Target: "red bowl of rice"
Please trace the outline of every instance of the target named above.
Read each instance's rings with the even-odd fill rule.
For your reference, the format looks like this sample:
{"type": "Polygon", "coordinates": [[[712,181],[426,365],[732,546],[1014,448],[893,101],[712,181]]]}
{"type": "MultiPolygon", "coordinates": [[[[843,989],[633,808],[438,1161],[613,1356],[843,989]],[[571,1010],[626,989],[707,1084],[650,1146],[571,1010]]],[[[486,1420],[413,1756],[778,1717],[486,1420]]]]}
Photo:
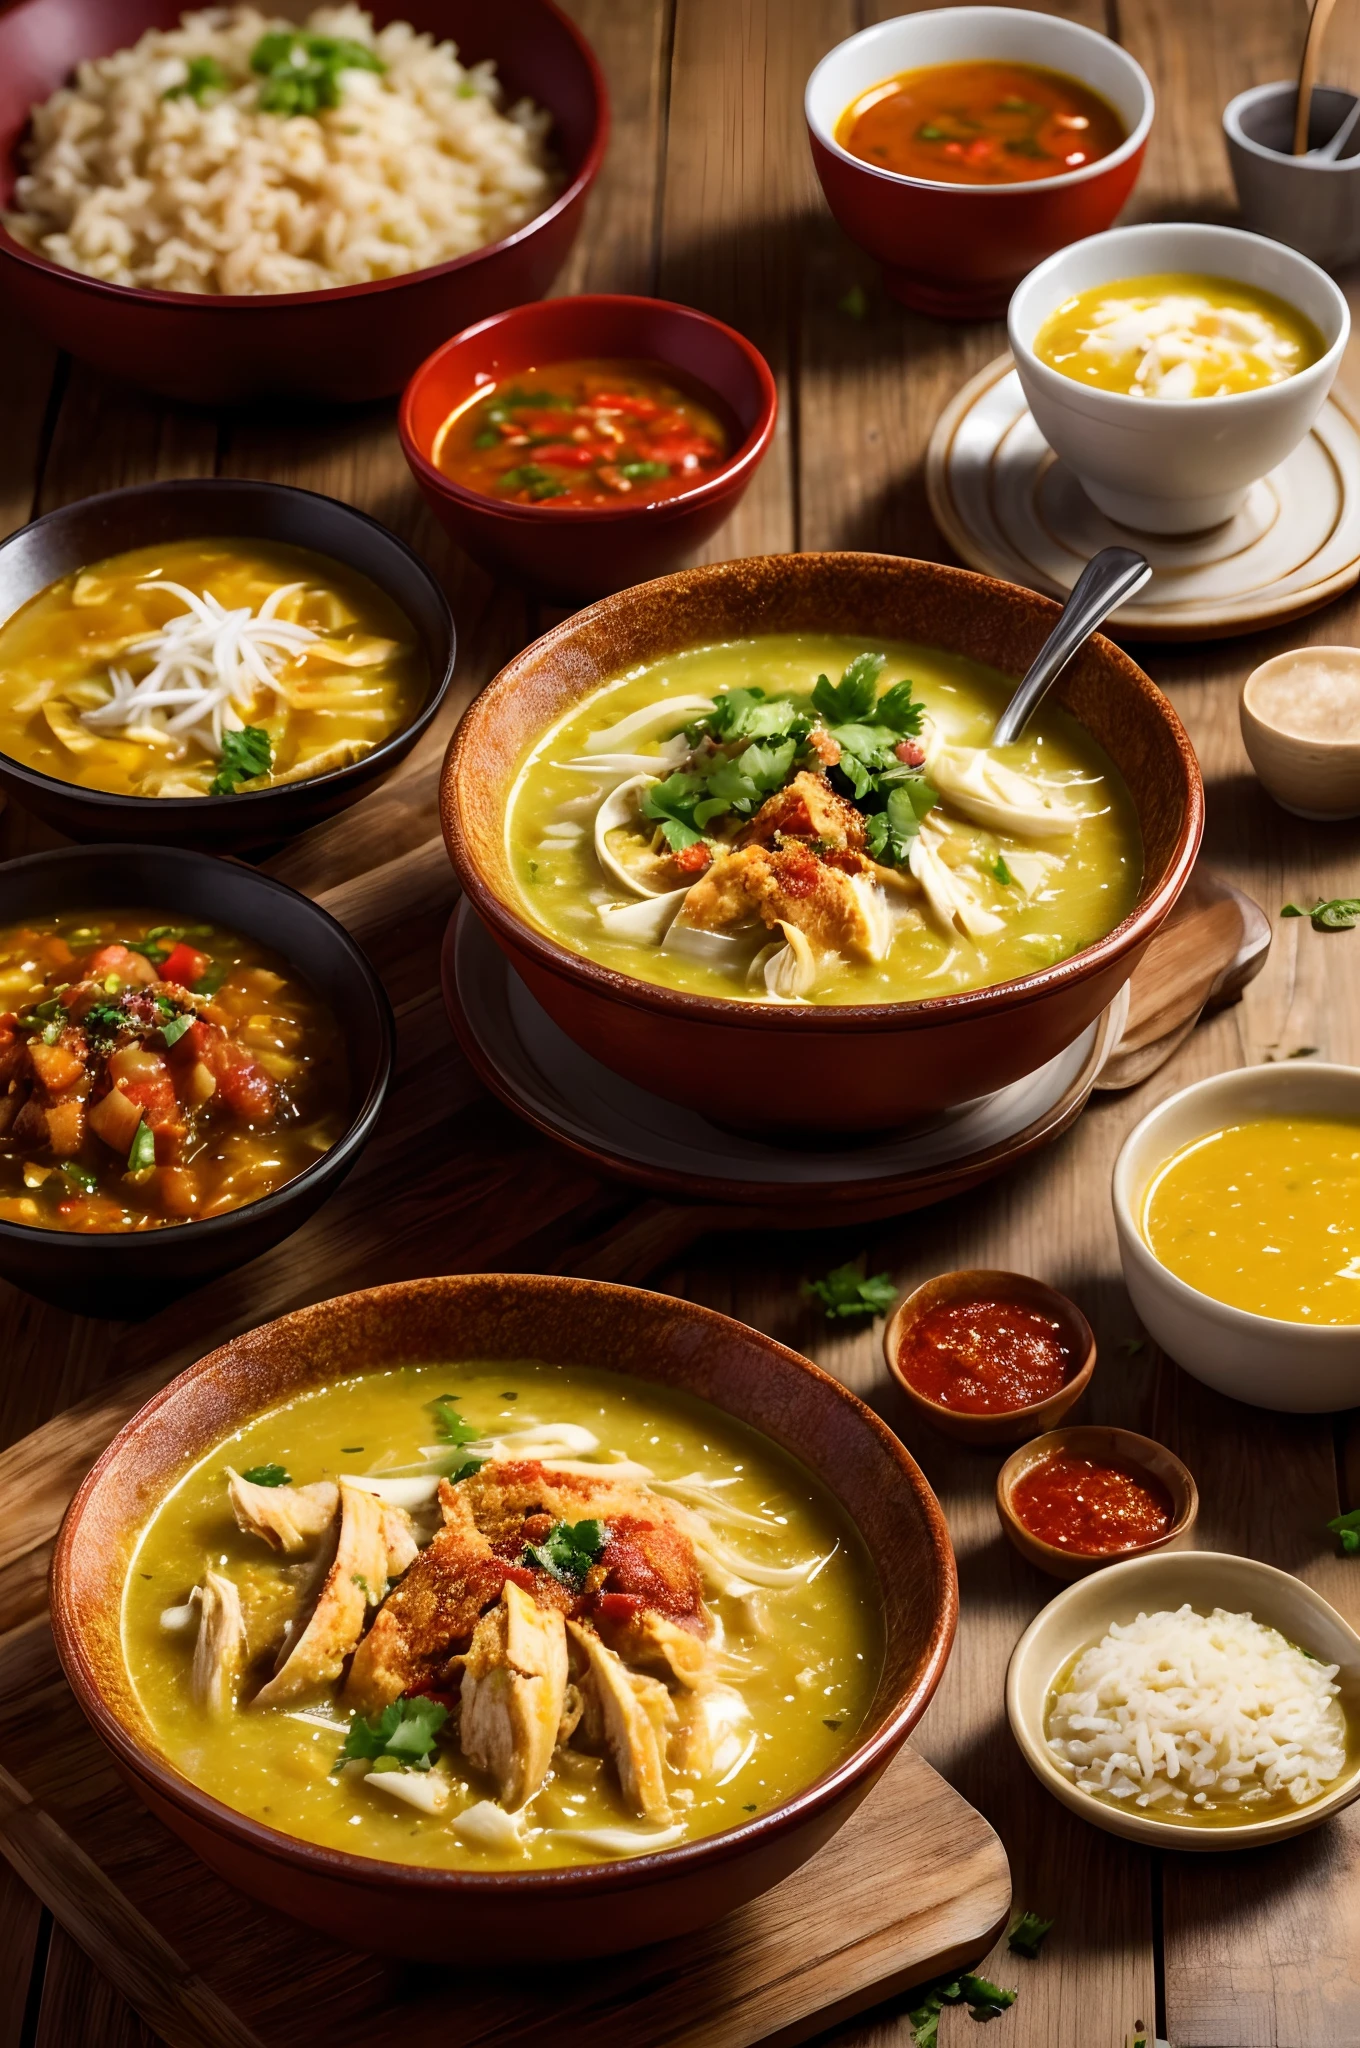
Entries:
{"type": "MultiPolygon", "coordinates": [[[[378,26],[397,20],[454,45],[464,66],[493,61],[506,108],[525,97],[552,117],[549,145],[562,183],[543,210],[501,238],[426,269],[318,290],[224,293],[152,289],[102,280],[55,263],[0,226],[0,281],[11,305],[62,348],[114,375],[174,398],[214,404],[278,395],[324,401],[366,401],[394,393],[446,335],[507,307],[541,297],[558,273],[579,231],[587,194],[603,159],[610,119],[602,71],[582,35],[552,0],[499,0],[493,9],[472,0],[378,0],[371,10],[378,26]]],[[[32,109],[69,81],[80,62],[129,49],[147,29],[173,29],[184,10],[181,0],[22,0],[0,18],[0,212],[11,209],[32,109]]]]}

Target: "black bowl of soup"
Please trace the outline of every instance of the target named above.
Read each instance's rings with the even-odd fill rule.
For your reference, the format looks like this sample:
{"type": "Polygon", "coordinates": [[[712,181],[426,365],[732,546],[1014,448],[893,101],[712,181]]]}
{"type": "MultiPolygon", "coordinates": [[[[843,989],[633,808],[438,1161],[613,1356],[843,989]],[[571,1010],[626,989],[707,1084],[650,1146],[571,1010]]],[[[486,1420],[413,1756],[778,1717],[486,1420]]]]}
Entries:
{"type": "Polygon", "coordinates": [[[31,855],[0,866],[0,1272],[23,1289],[85,1313],[114,1317],[147,1315],[170,1295],[243,1264],[292,1234],[352,1168],[377,1123],[393,1067],[394,1025],[385,992],[363,953],[344,928],[309,899],[248,867],[193,851],[96,845],[31,855]]]}
{"type": "Polygon", "coordinates": [[[210,479],[152,483],[90,498],[47,514],[0,545],[0,787],[51,825],[79,840],[158,840],[233,851],[270,846],[358,801],[404,758],[433,719],[453,676],[456,632],[446,598],[431,572],[406,544],[367,516],[330,498],[278,484],[210,479]]]}
{"type": "Polygon", "coordinates": [[[79,1703],[139,1798],[231,1884],[351,1946],[469,1967],[573,1962],[684,1935],[763,1894],[805,1861],[852,1815],[923,1713],[946,1664],[957,1617],[957,1576],[945,1519],[919,1467],[879,1418],[829,1375],[768,1337],[697,1303],[561,1276],[459,1275],[377,1288],[321,1303],[239,1336],[169,1384],[119,1433],[84,1483],[66,1518],[52,1570],[55,1639],[79,1703]]]}

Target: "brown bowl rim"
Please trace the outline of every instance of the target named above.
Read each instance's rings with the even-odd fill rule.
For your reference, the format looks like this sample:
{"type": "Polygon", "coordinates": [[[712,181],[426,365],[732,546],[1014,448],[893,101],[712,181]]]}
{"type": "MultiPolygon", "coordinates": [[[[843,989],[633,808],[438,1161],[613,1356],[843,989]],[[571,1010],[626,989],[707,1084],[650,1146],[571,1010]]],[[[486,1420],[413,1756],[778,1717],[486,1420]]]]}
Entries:
{"type": "Polygon", "coordinates": [[[1063,1565],[1069,1573],[1075,1565],[1081,1567],[1074,1577],[1108,1565],[1154,1554],[1171,1546],[1194,1526],[1199,1512],[1199,1489],[1189,1466],[1169,1446],[1120,1424],[1089,1422],[1058,1427],[1015,1447],[996,1474],[995,1499],[998,1516],[1008,1537],[1018,1530],[1026,1546],[1063,1565]],[[1184,1494],[1184,1502],[1167,1533],[1147,1543],[1111,1553],[1067,1551],[1034,1534],[1013,1510],[1008,1495],[1021,1474],[1019,1469],[1069,1447],[1070,1439],[1090,1434],[1119,1440],[1119,1448],[1110,1447],[1110,1455],[1140,1469],[1159,1484],[1166,1484],[1142,1453],[1149,1448],[1172,1463],[1184,1494]]]}
{"type": "MultiPolygon", "coordinates": [[[[555,625],[512,657],[470,704],[450,741],[439,783],[439,812],[446,845],[464,892],[483,921],[543,970],[629,1008],[659,1016],[794,1036],[837,1035],[937,1028],[945,1022],[1005,1013],[1092,976],[1150,937],[1172,907],[1194,864],[1205,824],[1202,776],[1188,733],[1168,699],[1138,665],[1104,634],[1093,635],[1090,643],[1129,668],[1131,683],[1163,718],[1186,773],[1187,799],[1177,840],[1159,884],[1104,936],[1083,949],[1029,975],[947,995],[892,1003],[818,1006],[813,1016],[804,1007],[708,996],[663,987],[607,968],[558,943],[491,887],[476,863],[461,826],[458,786],[477,731],[500,701],[514,692],[524,663],[569,642],[582,625],[628,609],[640,592],[693,592],[753,570],[785,576],[808,564],[834,561],[861,569],[916,570],[961,586],[981,604],[997,589],[1014,592],[1020,587],[966,569],[870,551],[828,550],[743,558],[681,570],[598,600],[555,625]]],[[[1027,590],[1022,594],[1057,620],[1059,603],[1027,590]]]]}
{"type": "Polygon", "coordinates": [[[241,294],[176,292],[120,284],[60,265],[14,238],[0,219],[0,254],[48,276],[62,279],[99,297],[152,307],[209,307],[215,312],[257,310],[263,307],[294,309],[365,297],[456,274],[520,244],[582,199],[598,175],[607,149],[611,125],[611,107],[604,74],[592,47],[578,26],[554,0],[536,0],[575,45],[589,75],[596,113],[590,140],[577,172],[547,207],[506,236],[438,264],[394,276],[312,291],[274,294],[248,293],[241,294]]]}
{"type": "Polygon", "coordinates": [[[396,1282],[327,1299],[239,1334],[252,1339],[281,1325],[323,1319],[340,1303],[426,1293],[456,1296],[510,1283],[558,1295],[583,1290],[595,1296],[664,1299],[670,1310],[718,1335],[735,1324],[745,1339],[809,1374],[846,1405],[898,1466],[921,1506],[945,1594],[934,1622],[921,1676],[880,1725],[828,1772],[768,1811],[729,1829],[663,1850],[607,1863],[485,1873],[407,1865],[323,1847],[244,1815],[207,1792],[138,1740],[105,1702],[68,1601],[65,1582],[84,1507],[133,1430],[147,1425],[191,1378],[221,1362],[239,1340],[235,1336],[179,1373],[125,1422],[87,1473],[62,1519],[49,1572],[51,1625],[62,1668],[82,1710],[122,1768],[196,1821],[281,1864],[301,1864],[330,1882],[487,1899],[563,1892],[598,1893],[667,1881],[678,1872],[768,1844],[829,1810],[854,1786],[878,1775],[920,1718],[939,1684],[953,1644],[959,1612],[957,1569],[944,1512],[914,1457],[875,1412],[832,1374],[765,1333],[690,1300],[614,1283],[560,1275],[506,1275],[473,1273],[396,1282]]]}
{"type": "MultiPolygon", "coordinates": [[[[760,413],[750,429],[717,469],[674,497],[655,503],[565,507],[554,510],[549,502],[540,504],[503,501],[464,485],[436,465],[410,424],[418,387],[450,349],[493,328],[505,329],[543,313],[546,301],[532,301],[495,313],[447,338],[416,367],[403,390],[398,408],[397,429],[402,451],[419,485],[469,514],[528,531],[568,530],[671,523],[726,496],[737,484],[748,480],[767,452],[778,422],[778,386],[764,356],[745,335],[701,309],[644,294],[591,293],[572,296],[572,307],[660,309],[681,316],[722,336],[750,365],[762,390],[760,413]]],[[[686,364],[657,356],[666,368],[692,376],[686,364]]]]}
{"type": "Polygon", "coordinates": [[[1065,1413],[1088,1387],[1097,1361],[1097,1342],[1089,1321],[1076,1302],[1049,1283],[1031,1275],[1008,1269],[967,1268],[947,1270],[918,1284],[895,1307],[882,1333],[884,1360],[896,1385],[928,1418],[946,1432],[962,1439],[1003,1426],[1008,1427],[1041,1417],[1055,1403],[1063,1403],[1058,1413],[1065,1413]],[[1082,1361],[1077,1370],[1053,1393],[1036,1402],[1012,1408],[975,1412],[954,1410],[934,1400],[910,1383],[899,1362],[900,1337],[918,1297],[956,1278],[978,1283],[976,1288],[959,1288],[950,1298],[957,1300],[992,1291],[1004,1293],[1007,1283],[1019,1283],[1022,1290],[1047,1297],[1075,1327],[1082,1344],[1082,1361]]]}

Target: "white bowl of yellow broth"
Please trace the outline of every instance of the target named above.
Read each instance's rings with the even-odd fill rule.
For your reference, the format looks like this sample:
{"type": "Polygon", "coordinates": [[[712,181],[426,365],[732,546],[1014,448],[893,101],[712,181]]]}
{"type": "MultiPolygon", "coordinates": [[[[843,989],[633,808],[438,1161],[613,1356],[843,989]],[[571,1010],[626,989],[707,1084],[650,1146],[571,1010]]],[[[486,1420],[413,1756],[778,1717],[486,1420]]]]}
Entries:
{"type": "Polygon", "coordinates": [[[1251,485],[1281,463],[1308,433],[1335,379],[1351,325],[1345,296],[1324,271],[1291,248],[1236,229],[1203,224],[1149,224],[1114,229],[1061,250],[1030,273],[1010,301],[1009,339],[1023,391],[1038,429],[1102,513],[1133,530],[1175,534],[1210,529],[1238,512],[1251,485]]]}
{"type": "Polygon", "coordinates": [[[235,1339],[176,1379],[122,1430],[84,1483],[65,1520],[53,1568],[53,1622],[64,1667],[83,1709],[142,1799],[211,1866],[251,1895],[353,1947],[477,1964],[574,1961],[684,1934],[760,1895],[816,1852],[868,1793],[923,1711],[943,1671],[958,1614],[955,1564],[943,1515],[917,1465],[885,1425],[832,1377],[767,1337],[699,1305],[630,1288],[551,1276],[468,1275],[406,1282],[320,1303],[235,1339]]]}
{"type": "Polygon", "coordinates": [[[1360,1068],[1310,1062],[1269,1064],[1222,1074],[1189,1087],[1154,1109],[1129,1135],[1114,1167],[1113,1204],[1126,1285],[1142,1323],[1162,1348],[1189,1373],[1227,1395],[1260,1407],[1303,1413],[1344,1409],[1360,1402],[1360,1068]]]}

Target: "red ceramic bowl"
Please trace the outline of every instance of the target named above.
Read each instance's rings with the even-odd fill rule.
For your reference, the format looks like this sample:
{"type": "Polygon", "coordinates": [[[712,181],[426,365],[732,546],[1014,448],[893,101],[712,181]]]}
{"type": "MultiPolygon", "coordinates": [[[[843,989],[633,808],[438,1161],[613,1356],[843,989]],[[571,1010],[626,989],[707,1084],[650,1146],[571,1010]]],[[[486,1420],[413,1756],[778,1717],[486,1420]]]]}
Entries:
{"type": "Polygon", "coordinates": [[[555,299],[511,310],[455,336],[419,367],[403,395],[398,424],[404,453],[427,502],[458,543],[493,572],[519,578],[555,595],[576,599],[601,596],[672,570],[712,535],[740,501],[773,436],[778,404],[775,381],[763,357],[743,336],[703,312],[662,301],[620,294],[555,299]],[[726,464],[689,490],[663,503],[570,508],[500,501],[460,485],[433,464],[432,449],[443,422],[480,384],[511,378],[527,369],[590,356],[654,360],[717,396],[737,427],[737,442],[726,464]]]}
{"type": "Polygon", "coordinates": [[[1060,247],[1109,227],[1124,204],[1137,178],[1154,112],[1152,85],[1136,61],[1107,37],[1061,16],[1004,7],[964,6],[903,16],[863,30],[831,50],[812,73],[805,94],[805,111],[814,163],[831,211],[848,236],[883,264],[885,286],[898,300],[926,312],[953,317],[990,317],[1003,311],[1011,292],[1029,270],[1060,247]],[[1024,63],[1068,74],[1102,95],[1118,112],[1128,133],[1122,147],[1086,167],[1049,179],[1011,186],[974,187],[917,179],[875,167],[849,154],[835,139],[835,127],[847,107],[869,87],[902,72],[938,64],[986,59],[1024,63]]]}
{"type": "Polygon", "coordinates": [[[1012,981],[922,1001],[858,1005],[773,1004],[689,994],[614,972],[559,944],[532,920],[508,858],[505,823],[511,788],[525,751],[543,731],[604,682],[688,648],[775,632],[844,633],[871,645],[890,638],[960,653],[1019,679],[1059,615],[1056,603],[1018,587],[936,564],[861,553],[768,556],[686,570],[603,601],[559,625],[512,660],[466,712],[446,760],[440,796],[444,834],[469,902],[540,1005],[565,1032],[623,1077],[735,1128],[798,1131],[884,1130],[992,1091],[1034,1071],[1072,1043],[1111,1002],[1168,915],[1190,873],[1203,828],[1203,787],[1191,743],[1170,704],[1128,656],[1102,636],[1087,642],[1054,687],[1054,696],[1104,747],[1124,776],[1137,810],[1146,865],[1136,907],[1104,938],[1050,967],[1012,981]]]}
{"type": "MultiPolygon", "coordinates": [[[[510,102],[525,94],[554,114],[554,144],[569,181],[553,204],[509,237],[457,259],[409,275],[321,292],[238,296],[167,293],[105,283],[55,265],[25,248],[0,228],[0,281],[11,303],[61,347],[113,374],[171,397],[213,404],[283,394],[324,401],[366,401],[398,391],[417,363],[450,331],[547,291],[572,246],[608,140],[608,103],[602,73],[580,32],[551,0],[378,0],[371,10],[380,23],[395,18],[457,44],[464,63],[493,58],[510,102]]],[[[30,108],[67,80],[78,62],[132,45],[147,28],[175,26],[186,0],[22,0],[0,18],[0,209],[9,205],[30,108]]]]}
{"type": "Polygon", "coordinates": [[[581,1960],[688,1933],[762,1894],[808,1859],[852,1815],[921,1716],[943,1672],[957,1621],[956,1564],[942,1512],[917,1464],[879,1418],[829,1375],[765,1335],[701,1306],[636,1289],[561,1277],[474,1275],[411,1281],[325,1301],[234,1339],[172,1382],[120,1431],[80,1488],[63,1524],[52,1566],[52,1624],[62,1663],[79,1703],[138,1797],[212,1868],[254,1898],[347,1944],[465,1967],[581,1960]],[[696,1395],[774,1439],[823,1479],[859,1529],[881,1586],[885,1642],[883,1671],[853,1749],[825,1775],[781,1803],[723,1833],[615,1863],[497,1873],[406,1866],[311,1845],[233,1810],[200,1789],[160,1753],[121,1656],[121,1594],[132,1546],[150,1511],[183,1472],[246,1419],[310,1386],[401,1361],[528,1358],[563,1366],[605,1359],[613,1371],[696,1395]]]}

